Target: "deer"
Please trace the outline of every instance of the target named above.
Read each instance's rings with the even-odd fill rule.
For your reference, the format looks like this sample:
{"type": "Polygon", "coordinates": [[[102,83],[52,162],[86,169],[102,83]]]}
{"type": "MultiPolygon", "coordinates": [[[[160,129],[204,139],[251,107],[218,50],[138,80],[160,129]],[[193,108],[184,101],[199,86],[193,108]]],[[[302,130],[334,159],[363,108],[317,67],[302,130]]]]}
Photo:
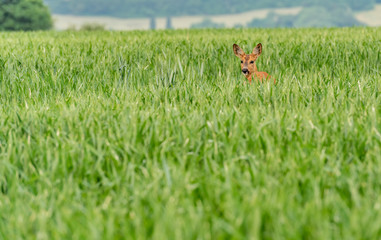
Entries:
{"type": "MultiPolygon", "coordinates": [[[[260,43],[252,50],[254,51],[250,54],[245,54],[245,52],[236,44],[233,45],[233,49],[236,56],[240,58],[241,62],[241,70],[244,75],[249,82],[250,84],[253,78],[258,79],[262,83],[263,80],[268,80],[273,78],[267,73],[265,72],[259,72],[255,63],[259,56],[261,55],[262,51],[262,44],[260,43]]],[[[275,85],[276,81],[274,78],[274,83],[275,85]]]]}

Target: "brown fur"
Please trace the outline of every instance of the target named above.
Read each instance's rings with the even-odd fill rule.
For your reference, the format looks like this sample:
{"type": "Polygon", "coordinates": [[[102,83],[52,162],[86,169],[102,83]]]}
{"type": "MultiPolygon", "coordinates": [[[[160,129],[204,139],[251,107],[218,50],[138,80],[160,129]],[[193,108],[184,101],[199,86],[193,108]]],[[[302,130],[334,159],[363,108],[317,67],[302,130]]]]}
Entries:
{"type": "MultiPolygon", "coordinates": [[[[264,72],[259,72],[255,63],[258,57],[261,55],[262,51],[262,44],[260,43],[252,50],[254,51],[250,54],[245,54],[245,52],[236,44],[233,45],[233,49],[236,56],[240,58],[241,62],[241,68],[242,72],[250,83],[251,83],[253,77],[261,82],[262,82],[263,79],[267,80],[271,78],[271,77],[268,73],[264,72]]],[[[276,81],[274,78],[274,83],[275,85],[276,81]]]]}

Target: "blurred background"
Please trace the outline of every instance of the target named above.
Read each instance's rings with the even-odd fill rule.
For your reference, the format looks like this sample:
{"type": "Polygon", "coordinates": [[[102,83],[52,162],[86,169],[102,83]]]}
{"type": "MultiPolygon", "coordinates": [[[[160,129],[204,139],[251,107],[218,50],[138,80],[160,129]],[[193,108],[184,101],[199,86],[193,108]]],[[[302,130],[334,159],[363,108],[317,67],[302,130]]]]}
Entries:
{"type": "Polygon", "coordinates": [[[361,26],[381,26],[381,0],[255,0],[121,0],[0,0],[0,30],[43,30],[47,29],[66,30],[124,30],[209,28],[262,28],[285,27],[293,28],[304,27],[338,27],[361,26]]]}

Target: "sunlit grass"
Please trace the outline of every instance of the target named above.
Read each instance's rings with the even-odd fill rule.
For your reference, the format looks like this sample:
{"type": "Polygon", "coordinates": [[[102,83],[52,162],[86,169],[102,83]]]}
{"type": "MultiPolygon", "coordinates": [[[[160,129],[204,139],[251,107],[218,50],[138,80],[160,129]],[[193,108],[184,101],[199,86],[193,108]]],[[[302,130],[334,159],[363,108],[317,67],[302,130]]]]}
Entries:
{"type": "Polygon", "coordinates": [[[381,239],[381,30],[376,28],[342,29],[165,31],[153,32],[0,33],[0,239],[381,239]],[[244,77],[240,74],[239,61],[232,52],[232,43],[238,43],[247,53],[260,41],[263,45],[263,53],[257,64],[259,69],[277,77],[277,84],[244,84],[244,77]]]}

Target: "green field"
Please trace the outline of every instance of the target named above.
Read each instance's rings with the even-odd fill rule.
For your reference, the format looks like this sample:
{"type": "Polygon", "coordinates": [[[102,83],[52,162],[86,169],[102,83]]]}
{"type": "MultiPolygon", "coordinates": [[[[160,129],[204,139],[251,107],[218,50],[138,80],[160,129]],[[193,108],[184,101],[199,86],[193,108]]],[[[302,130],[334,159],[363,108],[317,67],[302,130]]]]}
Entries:
{"type": "Polygon", "coordinates": [[[0,239],[292,239],[381,239],[381,28],[349,28],[341,29],[212,30],[140,32],[72,32],[0,33],[0,239]],[[244,84],[239,62],[232,50],[232,43],[238,43],[247,53],[260,41],[263,45],[263,52],[257,63],[258,69],[276,77],[278,84],[244,84]]]}

